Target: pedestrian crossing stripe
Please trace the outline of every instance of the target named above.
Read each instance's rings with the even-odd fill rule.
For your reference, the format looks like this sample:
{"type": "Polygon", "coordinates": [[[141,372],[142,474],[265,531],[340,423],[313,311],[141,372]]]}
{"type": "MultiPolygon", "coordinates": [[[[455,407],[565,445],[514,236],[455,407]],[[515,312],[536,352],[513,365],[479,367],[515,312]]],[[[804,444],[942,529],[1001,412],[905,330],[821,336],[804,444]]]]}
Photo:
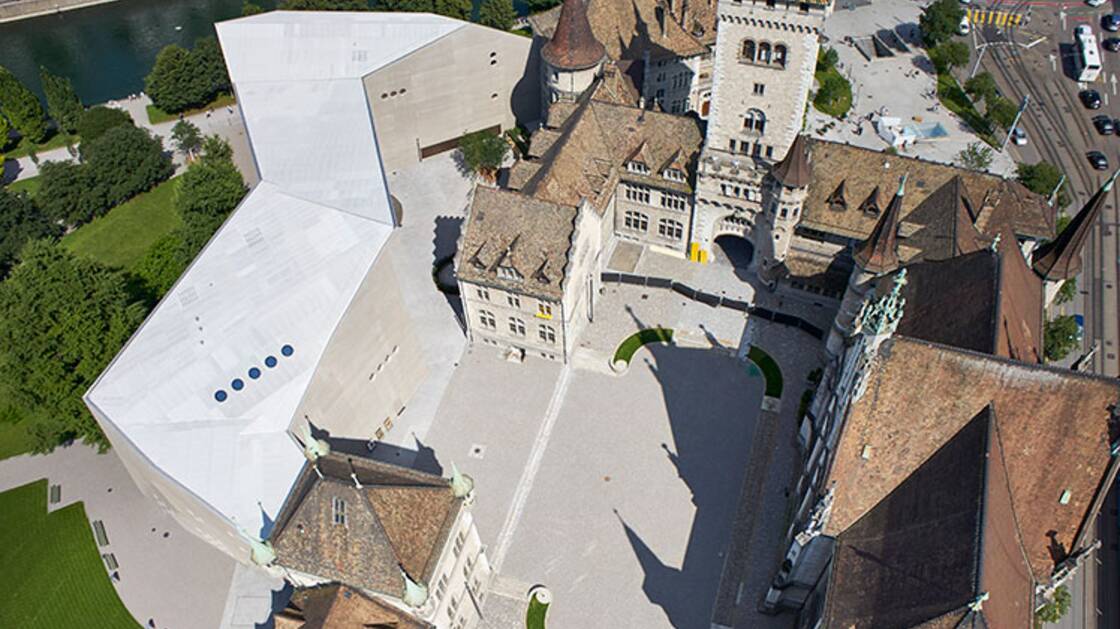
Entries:
{"type": "Polygon", "coordinates": [[[980,9],[968,9],[968,19],[970,23],[974,25],[1013,26],[1018,26],[1021,22],[1022,18],[1022,14],[1000,11],[980,9]]]}

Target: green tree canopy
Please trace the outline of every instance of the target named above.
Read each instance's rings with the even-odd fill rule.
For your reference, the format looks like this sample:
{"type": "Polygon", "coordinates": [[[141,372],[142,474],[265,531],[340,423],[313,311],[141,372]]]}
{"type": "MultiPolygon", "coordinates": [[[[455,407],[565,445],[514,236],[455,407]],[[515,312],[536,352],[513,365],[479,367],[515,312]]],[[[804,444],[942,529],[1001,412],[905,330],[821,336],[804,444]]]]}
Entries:
{"type": "Polygon", "coordinates": [[[177,205],[181,216],[185,218],[190,214],[202,214],[207,216],[223,218],[238,204],[247,191],[241,174],[230,160],[205,156],[190,166],[180,178],[177,205]]]}
{"type": "Polygon", "coordinates": [[[20,135],[29,140],[36,143],[43,141],[47,133],[45,114],[39,99],[7,69],[0,65],[0,108],[20,135]]]}
{"type": "Polygon", "coordinates": [[[526,4],[529,14],[531,14],[547,10],[561,4],[561,0],[527,0],[526,4]]]}
{"type": "Polygon", "coordinates": [[[264,8],[252,2],[247,1],[243,3],[242,7],[241,16],[249,16],[258,14],[266,12],[264,8]]]}
{"type": "Polygon", "coordinates": [[[0,389],[9,393],[11,403],[33,436],[35,452],[46,452],[67,439],[77,438],[104,448],[109,444],[80,398],[125,342],[144,316],[143,308],[130,299],[124,277],[90,261],[79,259],[54,241],[32,241],[24,248],[20,262],[0,286],[0,389]]]}
{"type": "Polygon", "coordinates": [[[31,240],[57,235],[59,231],[58,227],[49,221],[39,208],[23,193],[15,193],[0,188],[0,279],[6,277],[23,245],[31,240]]]}
{"type": "Polygon", "coordinates": [[[83,104],[74,90],[70,80],[65,77],[53,75],[46,68],[40,67],[40,76],[47,102],[47,107],[50,117],[54,119],[60,129],[67,133],[75,133],[84,110],[83,104]]]}
{"type": "MultiPolygon", "coordinates": [[[[3,113],[4,112],[0,111],[0,151],[4,150],[10,142],[10,136],[13,129],[10,122],[3,113]]],[[[2,155],[0,155],[0,159],[2,159],[2,155]]]]}
{"type": "Polygon", "coordinates": [[[201,133],[197,126],[185,119],[176,122],[172,129],[171,137],[178,149],[189,157],[193,156],[202,146],[202,138],[201,133]]]}
{"type": "Polygon", "coordinates": [[[375,0],[375,8],[380,11],[403,12],[428,12],[463,20],[470,20],[473,6],[471,0],[375,0]]]}
{"type": "Polygon", "coordinates": [[[505,31],[512,29],[516,16],[511,0],[482,0],[479,11],[478,24],[505,31]]]}
{"type": "Polygon", "coordinates": [[[839,60],[838,52],[832,48],[822,48],[818,51],[818,59],[816,69],[818,71],[826,71],[836,66],[839,60]]]}
{"type": "Polygon", "coordinates": [[[142,258],[131,269],[131,273],[140,280],[153,302],[160,299],[172,286],[185,269],[190,259],[186,254],[183,244],[183,227],[163,236],[149,247],[142,258]]]}
{"type": "Polygon", "coordinates": [[[34,200],[44,214],[51,222],[58,222],[70,226],[77,225],[90,221],[101,209],[101,202],[92,196],[92,186],[84,166],[76,163],[49,161],[40,166],[40,188],[34,200]]]}
{"type": "Polygon", "coordinates": [[[1013,123],[1018,112],[1018,106],[1013,102],[1006,98],[1000,96],[996,96],[988,102],[987,113],[988,117],[1003,128],[1009,131],[1013,123]]]}
{"type": "Polygon", "coordinates": [[[198,76],[196,89],[201,96],[201,104],[211,101],[218,93],[230,91],[231,83],[229,78],[224,57],[216,37],[209,36],[198,39],[190,53],[191,64],[198,76]]]}
{"type": "Polygon", "coordinates": [[[508,143],[495,133],[487,131],[478,131],[462,137],[459,148],[463,166],[468,170],[490,178],[496,173],[509,149],[508,143]]]}
{"type": "Polygon", "coordinates": [[[107,131],[90,145],[86,146],[83,152],[87,174],[93,185],[93,194],[103,211],[153,187],[157,183],[169,177],[174,170],[169,156],[165,154],[161,142],[149,134],[147,130],[131,126],[118,126],[107,131]]]}
{"type": "Polygon", "coordinates": [[[79,118],[77,130],[83,142],[83,145],[91,143],[96,140],[108,130],[118,126],[133,126],[133,121],[128,112],[119,109],[102,106],[94,106],[82,113],[79,118]]]}
{"type": "Polygon", "coordinates": [[[937,0],[924,9],[919,19],[919,27],[922,34],[923,43],[927,48],[931,48],[949,40],[956,32],[964,13],[958,0],[937,0]]]}
{"type": "Polygon", "coordinates": [[[946,72],[955,67],[961,67],[968,63],[970,56],[970,51],[968,47],[965,43],[958,41],[947,41],[929,50],[928,53],[931,60],[938,72],[946,72]]]}
{"type": "Polygon", "coordinates": [[[1055,589],[1051,599],[1036,611],[1035,618],[1038,623],[1057,623],[1065,616],[1069,609],[1072,601],[1071,595],[1067,587],[1063,585],[1055,589]]]}
{"type": "MultiPolygon", "coordinates": [[[[1063,175],[1057,167],[1047,162],[1041,161],[1035,164],[1019,163],[1016,174],[1018,180],[1031,191],[1048,198],[1061,180],[1063,175]]],[[[1058,207],[1067,207],[1070,201],[1064,185],[1058,194],[1057,203],[1058,207]]]]}
{"type": "Polygon", "coordinates": [[[979,142],[972,142],[964,149],[958,153],[956,160],[959,165],[965,168],[975,170],[986,170],[991,164],[993,157],[993,152],[991,148],[979,142]]]}
{"type": "Polygon", "coordinates": [[[1079,330],[1075,319],[1072,315],[1058,316],[1044,324],[1044,353],[1046,360],[1051,362],[1063,359],[1080,345],[1079,330]]]}
{"type": "Polygon", "coordinates": [[[145,90],[156,106],[167,112],[176,112],[185,110],[194,103],[196,94],[194,69],[192,65],[189,51],[180,46],[172,44],[164,47],[158,54],[152,70],[145,79],[145,90]]]}
{"type": "Polygon", "coordinates": [[[217,160],[232,160],[233,154],[232,148],[227,141],[217,135],[211,135],[203,137],[201,148],[203,153],[207,158],[217,160]]]}
{"type": "Polygon", "coordinates": [[[369,10],[369,4],[368,0],[283,0],[278,4],[278,9],[283,10],[337,11],[362,11],[369,10]]]}
{"type": "Polygon", "coordinates": [[[997,96],[997,87],[993,76],[988,72],[982,72],[967,80],[964,85],[965,91],[975,99],[989,102],[997,96]]]}

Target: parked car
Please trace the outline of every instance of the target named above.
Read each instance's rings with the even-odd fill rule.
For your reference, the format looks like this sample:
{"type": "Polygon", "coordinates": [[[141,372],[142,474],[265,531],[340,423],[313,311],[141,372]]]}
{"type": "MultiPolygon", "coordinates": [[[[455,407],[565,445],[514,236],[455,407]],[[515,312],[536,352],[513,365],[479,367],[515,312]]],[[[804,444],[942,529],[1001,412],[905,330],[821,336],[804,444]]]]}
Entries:
{"type": "Polygon", "coordinates": [[[1084,316],[1080,314],[1075,314],[1074,317],[1075,323],[1077,327],[1077,333],[1076,333],[1078,342],[1083,341],[1084,335],[1084,316]]]}
{"type": "Polygon", "coordinates": [[[971,30],[969,20],[966,13],[966,15],[962,16],[961,20],[958,26],[958,34],[963,36],[969,34],[971,30]]]}
{"type": "Polygon", "coordinates": [[[1105,155],[1099,151],[1090,151],[1087,155],[1088,160],[1093,168],[1099,171],[1108,170],[1109,166],[1108,161],[1105,155]]]}
{"type": "Polygon", "coordinates": [[[1115,128],[1113,121],[1109,116],[1103,115],[1097,115],[1092,120],[1093,124],[1097,131],[1102,135],[1113,135],[1115,128]]]}
{"type": "Polygon", "coordinates": [[[1112,32],[1120,31],[1120,14],[1107,14],[1102,19],[1102,28],[1107,31],[1112,32]]]}
{"type": "Polygon", "coordinates": [[[1109,0],[1086,0],[1086,4],[1091,7],[1099,7],[1105,4],[1109,0]]]}
{"type": "Polygon", "coordinates": [[[1012,142],[1017,145],[1026,145],[1028,142],[1027,136],[1024,130],[1019,126],[1015,126],[1012,130],[1010,134],[1012,142]]]}
{"type": "Polygon", "coordinates": [[[1102,42],[1102,46],[1107,50],[1111,52],[1115,52],[1120,51],[1120,38],[1107,38],[1102,42]]]}
{"type": "Polygon", "coordinates": [[[1100,108],[1102,103],[1100,94],[1096,90],[1088,89],[1080,92],[1079,96],[1084,106],[1092,111],[1100,108]]]}

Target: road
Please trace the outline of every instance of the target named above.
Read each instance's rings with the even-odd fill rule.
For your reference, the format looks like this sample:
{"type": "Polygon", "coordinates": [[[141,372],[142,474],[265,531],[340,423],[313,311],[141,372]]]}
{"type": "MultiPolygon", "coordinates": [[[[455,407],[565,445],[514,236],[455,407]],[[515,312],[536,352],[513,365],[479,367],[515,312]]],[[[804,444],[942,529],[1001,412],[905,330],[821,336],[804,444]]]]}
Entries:
{"type": "MultiPolygon", "coordinates": [[[[1111,35],[1102,31],[1100,17],[1116,9],[1110,3],[1096,9],[1079,2],[1015,2],[995,0],[971,4],[975,8],[1021,15],[1020,26],[998,30],[989,26],[973,30],[973,42],[986,48],[979,68],[993,75],[1002,94],[1018,102],[1028,93],[1032,101],[1021,122],[1028,134],[1029,145],[1012,148],[1017,161],[1031,163],[1042,160],[1058,165],[1068,176],[1067,192],[1073,200],[1067,211],[1074,214],[1109,174],[1090,169],[1085,154],[1092,149],[1104,152],[1113,167],[1120,165],[1120,137],[1099,135],[1091,123],[1092,116],[1102,113],[1120,119],[1120,95],[1117,90],[1120,55],[1102,50],[1103,71],[1094,85],[1079,84],[1074,77],[1073,28],[1088,23],[1102,40],[1111,35]],[[1079,102],[1078,91],[1090,87],[1099,91],[1105,101],[1100,111],[1090,112],[1079,102]]],[[[1117,231],[1120,188],[1114,188],[1084,251],[1078,298],[1058,309],[1065,314],[1079,313],[1085,316],[1085,347],[1099,346],[1091,364],[1091,371],[1115,377],[1119,375],[1120,309],[1116,287],[1120,262],[1117,231]]],[[[1097,524],[1102,546],[1068,584],[1073,598],[1072,610],[1057,626],[1063,629],[1086,629],[1120,626],[1117,596],[1118,577],[1116,494],[1115,487],[1105,504],[1097,524]]]]}

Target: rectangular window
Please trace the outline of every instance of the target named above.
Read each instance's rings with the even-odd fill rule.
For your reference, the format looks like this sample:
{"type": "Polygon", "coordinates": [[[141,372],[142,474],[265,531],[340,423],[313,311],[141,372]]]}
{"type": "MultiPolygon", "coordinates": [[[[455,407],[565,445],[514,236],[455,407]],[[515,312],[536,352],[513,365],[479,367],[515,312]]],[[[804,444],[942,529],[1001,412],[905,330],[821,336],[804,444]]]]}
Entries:
{"type": "Polygon", "coordinates": [[[496,320],[492,312],[484,310],[479,310],[479,319],[481,327],[491,330],[496,329],[496,320]]]}
{"type": "Polygon", "coordinates": [[[765,153],[767,158],[772,158],[773,156],[773,146],[766,146],[766,150],[765,153]]]}
{"type": "Polygon", "coordinates": [[[461,530],[457,535],[454,542],[453,548],[453,552],[456,558],[459,556],[465,543],[467,534],[465,530],[461,530]]]}
{"type": "Polygon", "coordinates": [[[550,344],[554,344],[556,339],[554,327],[542,325],[539,328],[539,334],[540,340],[550,344]]]}
{"type": "Polygon", "coordinates": [[[510,307],[517,308],[519,309],[521,306],[520,297],[513,295],[507,295],[507,302],[510,307]]]}
{"type": "Polygon", "coordinates": [[[490,295],[488,289],[482,288],[477,288],[476,291],[478,298],[485,301],[490,301],[490,295]]]}
{"type": "Polygon", "coordinates": [[[644,232],[648,230],[648,216],[640,212],[629,210],[625,212],[624,219],[624,225],[626,229],[644,232]]]}
{"type": "Polygon", "coordinates": [[[437,582],[435,590],[435,597],[437,600],[442,598],[446,590],[448,583],[448,576],[445,574],[440,576],[439,580],[437,582]]]}
{"type": "Polygon", "coordinates": [[[510,317],[508,321],[510,332],[518,336],[525,336],[525,325],[523,321],[515,317],[510,317]]]}
{"type": "Polygon", "coordinates": [[[684,196],[669,192],[663,191],[661,195],[661,206],[668,209],[685,210],[687,202],[684,196]]]}
{"type": "Polygon", "coordinates": [[[760,96],[764,95],[765,85],[760,83],[755,83],[753,87],[753,91],[754,95],[760,96]]]}
{"type": "MultiPolygon", "coordinates": [[[[346,516],[346,502],[341,498],[336,496],[332,498],[332,520],[335,525],[339,525],[346,526],[347,521],[346,516]]],[[[380,438],[381,434],[377,437],[380,438]]],[[[378,430],[380,433],[380,428],[378,430]]]]}
{"type": "Polygon", "coordinates": [[[552,319],[552,307],[550,304],[543,302],[538,302],[538,311],[537,316],[541,318],[548,319],[552,319]]]}
{"type": "Polygon", "coordinates": [[[735,153],[737,149],[737,141],[734,139],[730,139],[729,142],[729,148],[730,152],[735,153]]]}
{"type": "Polygon", "coordinates": [[[683,236],[683,226],[680,222],[669,219],[660,219],[658,225],[658,234],[662,237],[675,240],[680,240],[683,236]]]}

